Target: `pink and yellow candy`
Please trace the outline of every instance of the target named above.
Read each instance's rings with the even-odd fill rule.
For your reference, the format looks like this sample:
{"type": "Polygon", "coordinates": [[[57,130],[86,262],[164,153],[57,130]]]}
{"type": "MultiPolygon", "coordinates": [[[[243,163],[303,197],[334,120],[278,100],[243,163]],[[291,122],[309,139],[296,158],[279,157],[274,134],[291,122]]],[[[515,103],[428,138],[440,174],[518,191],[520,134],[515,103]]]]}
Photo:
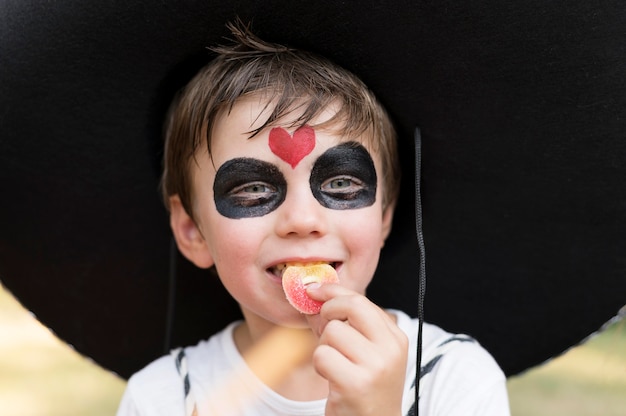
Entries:
{"type": "Polygon", "coordinates": [[[282,285],[287,299],[293,307],[302,313],[311,315],[318,314],[324,302],[313,299],[306,293],[306,287],[313,283],[326,284],[339,282],[337,274],[334,268],[328,264],[324,263],[315,263],[317,264],[295,265],[287,266],[282,276],[282,285]]]}

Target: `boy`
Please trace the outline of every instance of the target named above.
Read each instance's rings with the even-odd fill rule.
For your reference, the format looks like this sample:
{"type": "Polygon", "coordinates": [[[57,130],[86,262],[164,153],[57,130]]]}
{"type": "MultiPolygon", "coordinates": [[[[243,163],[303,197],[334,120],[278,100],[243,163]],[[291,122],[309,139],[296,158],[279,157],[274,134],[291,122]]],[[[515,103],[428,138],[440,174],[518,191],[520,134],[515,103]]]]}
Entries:
{"type": "MultiPolygon", "coordinates": [[[[208,340],[158,360],[130,378],[118,415],[242,414],[247,415],[415,415],[415,381],[417,322],[400,311],[382,309],[365,298],[366,289],[374,274],[381,249],[390,230],[398,188],[398,165],[395,132],[387,115],[372,93],[355,76],[318,56],[261,41],[244,28],[230,26],[237,41],[234,46],[215,48],[218,56],[190,82],[172,108],[167,125],[163,189],[179,251],[200,268],[214,267],[222,283],[240,305],[245,320],[232,324],[208,340]],[[309,333],[310,354],[278,384],[268,387],[246,355],[276,328],[292,328],[309,333]],[[340,284],[309,285],[306,295],[324,303],[319,314],[303,315],[287,302],[281,284],[282,271],[289,265],[327,263],[337,271],[340,284]],[[219,410],[228,397],[212,394],[228,381],[255,394],[251,404],[236,410],[219,410]]],[[[497,364],[479,345],[466,337],[453,336],[434,326],[424,324],[419,415],[508,415],[505,379],[497,364]]]]}

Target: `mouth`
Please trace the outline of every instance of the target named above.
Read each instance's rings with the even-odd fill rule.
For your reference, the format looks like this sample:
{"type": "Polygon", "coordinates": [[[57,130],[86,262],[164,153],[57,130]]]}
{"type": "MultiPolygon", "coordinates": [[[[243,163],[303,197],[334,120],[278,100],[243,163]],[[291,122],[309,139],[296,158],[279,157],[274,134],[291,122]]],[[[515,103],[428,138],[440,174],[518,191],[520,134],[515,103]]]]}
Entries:
{"type": "Polygon", "coordinates": [[[285,270],[288,266],[309,266],[321,264],[328,264],[336,270],[340,263],[338,262],[317,261],[313,262],[292,262],[280,263],[273,266],[267,269],[269,273],[281,279],[283,274],[285,270]]]}

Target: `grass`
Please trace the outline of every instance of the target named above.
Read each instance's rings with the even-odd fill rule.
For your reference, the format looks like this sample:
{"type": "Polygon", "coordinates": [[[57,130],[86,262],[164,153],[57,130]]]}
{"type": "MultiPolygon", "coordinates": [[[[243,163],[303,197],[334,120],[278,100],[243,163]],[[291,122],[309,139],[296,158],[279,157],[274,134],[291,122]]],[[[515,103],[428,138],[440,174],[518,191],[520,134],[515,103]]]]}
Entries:
{"type": "MultiPolygon", "coordinates": [[[[126,383],[110,372],[101,368],[76,352],[59,340],[33,317],[6,291],[0,285],[0,413],[4,416],[76,416],[80,415],[107,416],[114,415],[126,383]]],[[[508,381],[510,399],[513,416],[553,416],[557,415],[578,416],[600,415],[607,416],[626,416],[626,320],[617,322],[582,346],[574,348],[567,353],[508,381]]]]}
{"type": "Polygon", "coordinates": [[[82,415],[105,416],[114,415],[125,386],[124,381],[110,372],[104,370],[63,343],[33,317],[6,291],[0,287],[0,414],[4,416],[67,416],[82,415]]]}
{"type": "Polygon", "coordinates": [[[600,334],[592,338],[581,346],[572,349],[565,354],[508,381],[509,394],[513,416],[531,415],[536,416],[561,415],[578,416],[598,415],[609,416],[626,416],[626,319],[612,324],[600,334]]]}

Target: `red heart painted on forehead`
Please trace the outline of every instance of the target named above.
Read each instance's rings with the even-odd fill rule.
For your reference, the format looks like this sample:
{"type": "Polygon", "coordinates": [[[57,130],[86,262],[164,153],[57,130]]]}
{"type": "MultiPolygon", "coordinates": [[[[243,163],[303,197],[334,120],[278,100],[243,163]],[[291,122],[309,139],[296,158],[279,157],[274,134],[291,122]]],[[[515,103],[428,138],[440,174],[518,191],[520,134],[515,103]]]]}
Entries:
{"type": "Polygon", "coordinates": [[[269,146],[273,153],[280,157],[281,159],[290,164],[294,169],[300,161],[314,149],[315,145],[315,131],[310,127],[305,125],[296,130],[293,134],[293,138],[285,129],[278,127],[272,128],[269,134],[269,146]]]}

